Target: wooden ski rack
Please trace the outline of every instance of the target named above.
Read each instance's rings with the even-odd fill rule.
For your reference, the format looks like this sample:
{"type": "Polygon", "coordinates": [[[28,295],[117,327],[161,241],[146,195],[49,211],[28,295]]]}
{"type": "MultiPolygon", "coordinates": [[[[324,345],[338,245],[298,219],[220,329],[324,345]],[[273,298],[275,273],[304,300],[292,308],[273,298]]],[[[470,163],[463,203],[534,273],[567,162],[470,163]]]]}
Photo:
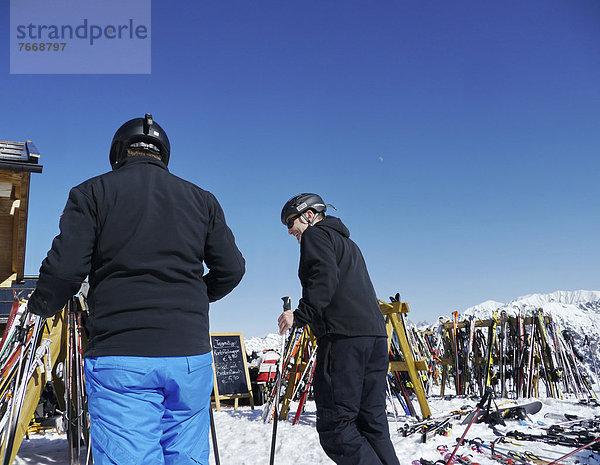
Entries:
{"type": "Polygon", "coordinates": [[[287,420],[289,413],[291,400],[297,385],[301,380],[302,375],[307,367],[308,361],[306,355],[315,350],[317,345],[315,337],[311,331],[309,326],[306,326],[304,332],[301,337],[300,343],[297,354],[298,354],[295,358],[293,367],[290,371],[285,393],[283,397],[279,415],[279,420],[287,420]],[[312,350],[308,350],[309,346],[312,350]]]}
{"type": "MultiPolygon", "coordinates": [[[[463,379],[457,381],[456,376],[457,366],[459,366],[460,379],[466,373],[471,376],[493,370],[492,377],[487,385],[493,382],[497,395],[505,397],[540,397],[540,381],[544,381],[546,397],[562,398],[563,393],[573,393],[579,397],[586,396],[596,397],[595,393],[580,374],[576,357],[569,354],[560,334],[549,334],[549,328],[555,326],[549,315],[525,316],[518,317],[506,314],[503,318],[465,321],[440,321],[438,334],[442,339],[444,354],[442,358],[434,357],[435,364],[441,367],[442,374],[440,394],[444,398],[446,385],[450,377],[454,377],[455,384],[466,387],[463,379]],[[520,349],[523,355],[527,350],[529,361],[515,368],[517,354],[514,353],[514,343],[508,352],[501,352],[497,341],[493,342],[492,355],[485,354],[490,350],[489,341],[490,334],[487,335],[485,353],[466,355],[461,351],[458,358],[453,334],[454,330],[465,330],[471,324],[476,328],[498,329],[497,336],[505,338],[504,330],[494,327],[504,322],[510,333],[521,325],[523,333],[520,338],[524,347],[520,349]],[[511,368],[510,378],[505,377],[505,366],[511,368]],[[473,368],[465,370],[466,363],[470,363],[473,368]],[[506,383],[508,379],[512,380],[511,384],[506,383]],[[518,369],[519,379],[515,374],[518,369]],[[532,347],[534,352],[529,352],[532,347]]],[[[467,394],[480,394],[486,385],[476,384],[476,392],[467,392],[467,394]]]]}
{"type": "Polygon", "coordinates": [[[427,371],[428,367],[424,360],[415,360],[413,356],[413,352],[407,337],[407,332],[402,315],[411,312],[407,302],[395,302],[387,303],[380,300],[379,303],[380,310],[385,317],[388,340],[388,350],[389,352],[394,332],[398,340],[404,361],[390,361],[388,371],[388,373],[392,371],[408,372],[412,383],[413,389],[417,397],[423,418],[427,418],[431,416],[431,412],[429,407],[427,401],[421,378],[418,371],[427,371]]]}

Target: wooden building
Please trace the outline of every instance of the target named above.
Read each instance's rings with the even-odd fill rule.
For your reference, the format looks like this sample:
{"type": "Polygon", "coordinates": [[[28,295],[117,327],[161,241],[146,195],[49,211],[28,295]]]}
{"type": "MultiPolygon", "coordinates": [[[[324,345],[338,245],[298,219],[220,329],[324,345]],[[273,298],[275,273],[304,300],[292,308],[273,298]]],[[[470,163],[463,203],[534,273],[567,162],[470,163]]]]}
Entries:
{"type": "Polygon", "coordinates": [[[0,287],[10,287],[14,284],[23,282],[24,276],[25,252],[29,199],[30,177],[31,173],[41,173],[43,166],[38,163],[40,155],[32,141],[20,142],[4,141],[0,140],[0,287]]]}

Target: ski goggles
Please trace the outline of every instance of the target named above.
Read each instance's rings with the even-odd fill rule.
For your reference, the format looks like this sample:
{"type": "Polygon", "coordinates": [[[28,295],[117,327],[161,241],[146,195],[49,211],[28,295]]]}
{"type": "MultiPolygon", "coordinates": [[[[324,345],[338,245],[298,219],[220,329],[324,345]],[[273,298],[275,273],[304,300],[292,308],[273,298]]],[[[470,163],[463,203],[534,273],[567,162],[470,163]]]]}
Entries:
{"type": "Polygon", "coordinates": [[[286,225],[288,229],[291,229],[296,219],[300,217],[303,214],[297,214],[286,219],[286,225]]]}

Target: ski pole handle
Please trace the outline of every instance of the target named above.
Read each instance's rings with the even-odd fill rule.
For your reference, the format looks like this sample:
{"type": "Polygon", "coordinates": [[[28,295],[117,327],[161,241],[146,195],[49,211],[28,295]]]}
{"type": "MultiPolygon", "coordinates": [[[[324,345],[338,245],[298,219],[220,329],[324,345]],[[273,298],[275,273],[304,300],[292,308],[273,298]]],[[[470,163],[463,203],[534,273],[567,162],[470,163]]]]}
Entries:
{"type": "Polygon", "coordinates": [[[283,310],[281,314],[278,319],[279,333],[282,335],[290,329],[294,327],[294,323],[293,314],[291,311],[291,298],[288,296],[286,296],[281,298],[283,302],[283,310]],[[290,319],[290,314],[292,316],[290,319]]]}

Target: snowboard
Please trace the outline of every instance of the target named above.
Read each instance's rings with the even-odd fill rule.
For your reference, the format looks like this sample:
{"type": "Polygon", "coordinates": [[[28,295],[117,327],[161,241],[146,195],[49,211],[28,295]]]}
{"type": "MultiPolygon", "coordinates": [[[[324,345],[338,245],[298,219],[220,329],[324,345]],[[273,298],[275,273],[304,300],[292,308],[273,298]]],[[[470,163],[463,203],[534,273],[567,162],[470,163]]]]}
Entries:
{"type": "MultiPolygon", "coordinates": [[[[494,411],[490,410],[490,415],[494,414],[503,419],[506,418],[519,418],[519,414],[523,412],[528,415],[538,413],[542,407],[542,402],[538,401],[534,401],[526,404],[512,406],[495,410],[494,411]]],[[[487,412],[482,408],[477,414],[477,417],[474,422],[481,422],[487,412]]],[[[469,414],[460,424],[469,424],[477,412],[475,411],[469,414]]]]}

